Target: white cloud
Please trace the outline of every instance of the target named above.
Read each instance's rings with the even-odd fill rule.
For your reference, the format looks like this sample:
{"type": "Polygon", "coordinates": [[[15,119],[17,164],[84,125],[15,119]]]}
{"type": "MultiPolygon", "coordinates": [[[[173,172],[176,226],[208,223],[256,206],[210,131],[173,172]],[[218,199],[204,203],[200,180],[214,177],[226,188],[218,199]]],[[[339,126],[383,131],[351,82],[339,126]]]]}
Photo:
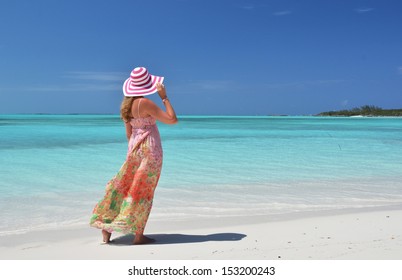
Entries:
{"type": "Polygon", "coordinates": [[[358,13],[365,13],[370,12],[374,10],[374,8],[369,8],[365,7],[367,8],[358,8],[354,10],[358,13]]]}
{"type": "Polygon", "coordinates": [[[67,78],[83,80],[102,81],[110,82],[111,81],[123,81],[128,77],[128,73],[114,72],[101,72],[81,71],[69,71],[71,72],[67,72],[61,77],[67,78]]]}
{"type": "Polygon", "coordinates": [[[206,90],[223,90],[232,87],[233,82],[232,81],[224,80],[200,80],[202,81],[198,81],[190,82],[190,85],[206,90]]]}
{"type": "Polygon", "coordinates": [[[42,85],[27,87],[16,87],[7,90],[11,92],[13,91],[34,92],[55,92],[53,93],[62,92],[82,92],[105,91],[114,91],[121,90],[121,85],[113,84],[104,84],[100,85],[96,84],[73,84],[53,85],[50,84],[46,85],[42,85]]]}
{"type": "Polygon", "coordinates": [[[251,5],[246,5],[248,6],[241,6],[242,9],[247,10],[253,10],[255,7],[251,5]]]}
{"type": "Polygon", "coordinates": [[[0,89],[1,91],[18,92],[22,91],[25,92],[39,92],[48,93],[55,92],[53,93],[66,92],[83,92],[106,91],[115,92],[121,90],[124,80],[128,77],[128,73],[112,72],[102,72],[80,71],[70,71],[61,75],[62,80],[58,83],[54,81],[50,84],[46,83],[20,87],[16,86],[6,89],[0,89]]]}
{"type": "Polygon", "coordinates": [[[330,86],[335,84],[339,84],[347,81],[345,80],[311,80],[309,81],[299,81],[295,82],[279,83],[265,84],[266,89],[267,88],[274,89],[293,89],[297,88],[297,89],[314,86],[330,86]]]}
{"type": "Polygon", "coordinates": [[[218,93],[221,92],[226,92],[231,89],[235,87],[237,87],[236,82],[229,80],[191,80],[189,81],[184,81],[171,86],[172,90],[176,92],[198,92],[202,91],[218,93]]]}
{"type": "Polygon", "coordinates": [[[286,10],[282,11],[279,11],[272,14],[275,16],[284,16],[292,14],[292,11],[286,10]]]}

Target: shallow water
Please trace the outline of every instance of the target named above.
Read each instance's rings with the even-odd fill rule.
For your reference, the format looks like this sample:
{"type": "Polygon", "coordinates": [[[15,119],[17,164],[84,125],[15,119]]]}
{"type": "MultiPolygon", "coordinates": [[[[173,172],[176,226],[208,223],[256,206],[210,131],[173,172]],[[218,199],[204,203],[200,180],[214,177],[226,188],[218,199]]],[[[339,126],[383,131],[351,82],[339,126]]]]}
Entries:
{"type": "MultiPolygon", "coordinates": [[[[398,205],[402,204],[402,118],[339,118],[317,117],[214,117],[182,116],[176,126],[159,125],[164,149],[164,164],[154,203],[151,219],[175,220],[196,217],[224,217],[244,215],[277,215],[289,213],[398,205]]],[[[0,235],[33,229],[57,226],[64,224],[87,223],[93,207],[103,194],[106,183],[118,170],[125,158],[127,146],[124,128],[118,116],[108,115],[1,115],[0,120],[0,210],[3,214],[0,235]]]]}

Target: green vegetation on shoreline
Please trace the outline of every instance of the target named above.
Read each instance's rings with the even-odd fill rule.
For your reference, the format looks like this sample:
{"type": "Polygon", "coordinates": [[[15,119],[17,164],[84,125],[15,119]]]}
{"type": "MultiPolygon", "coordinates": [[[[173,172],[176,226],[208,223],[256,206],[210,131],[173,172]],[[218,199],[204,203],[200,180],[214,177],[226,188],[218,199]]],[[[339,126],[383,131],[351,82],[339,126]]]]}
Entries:
{"type": "Polygon", "coordinates": [[[354,108],[350,110],[331,111],[319,113],[317,116],[402,116],[402,109],[383,109],[379,107],[370,105],[366,105],[359,108],[354,108]]]}

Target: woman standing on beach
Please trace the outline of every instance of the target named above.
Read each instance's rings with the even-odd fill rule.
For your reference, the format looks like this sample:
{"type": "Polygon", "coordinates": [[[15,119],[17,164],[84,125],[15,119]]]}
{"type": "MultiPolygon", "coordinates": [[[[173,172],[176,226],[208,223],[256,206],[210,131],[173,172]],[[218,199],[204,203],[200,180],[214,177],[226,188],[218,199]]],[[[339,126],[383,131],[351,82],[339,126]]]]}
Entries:
{"type": "Polygon", "coordinates": [[[159,132],[155,120],[168,124],[177,124],[177,118],[174,110],[166,94],[166,89],[162,83],[164,78],[149,74],[145,67],[137,67],[132,71],[130,76],[125,82],[123,86],[124,99],[121,105],[121,118],[124,120],[128,142],[128,151],[126,159],[116,176],[107,183],[105,197],[95,206],[90,223],[91,226],[102,229],[103,241],[109,244],[112,231],[135,234],[133,244],[144,244],[153,242],[154,240],[144,235],[144,231],[152,206],[153,197],[161,172],[163,154],[159,132]],[[144,97],[157,91],[166,109],[165,112],[152,101],[144,97]]]}

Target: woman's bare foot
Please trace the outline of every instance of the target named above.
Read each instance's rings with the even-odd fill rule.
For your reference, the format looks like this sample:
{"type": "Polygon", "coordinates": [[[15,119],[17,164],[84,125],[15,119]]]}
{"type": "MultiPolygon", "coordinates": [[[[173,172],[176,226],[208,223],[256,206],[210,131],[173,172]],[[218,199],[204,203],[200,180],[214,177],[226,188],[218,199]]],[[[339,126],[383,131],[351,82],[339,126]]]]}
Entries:
{"type": "Polygon", "coordinates": [[[133,242],[134,245],[138,245],[147,244],[155,242],[155,239],[150,238],[145,236],[146,235],[140,234],[136,234],[136,235],[133,242]]]}
{"type": "Polygon", "coordinates": [[[110,242],[111,235],[112,234],[106,231],[107,230],[102,230],[103,242],[108,243],[110,242]]]}

